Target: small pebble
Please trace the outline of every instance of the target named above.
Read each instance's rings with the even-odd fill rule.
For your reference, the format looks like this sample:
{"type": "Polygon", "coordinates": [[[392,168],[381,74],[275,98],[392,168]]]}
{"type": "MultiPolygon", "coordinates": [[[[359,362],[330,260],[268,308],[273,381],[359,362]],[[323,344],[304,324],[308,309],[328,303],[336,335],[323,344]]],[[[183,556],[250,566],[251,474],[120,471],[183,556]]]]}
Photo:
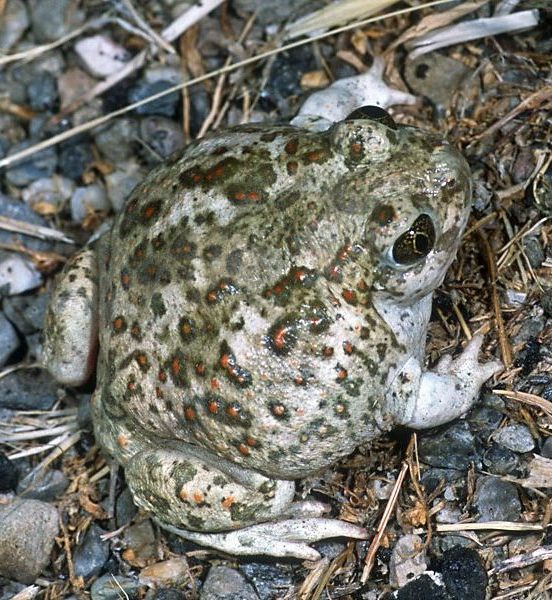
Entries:
{"type": "Polygon", "coordinates": [[[545,256],[544,251],[539,239],[536,237],[525,237],[523,240],[523,244],[524,252],[532,268],[536,269],[540,267],[545,260],[545,256]]]}
{"type": "Polygon", "coordinates": [[[57,400],[57,385],[47,373],[42,369],[21,369],[8,374],[4,377],[0,378],[0,408],[15,410],[49,410],[57,400]]]}
{"type": "Polygon", "coordinates": [[[108,36],[104,34],[98,34],[93,36],[82,38],[75,44],[74,48],[75,52],[82,62],[84,66],[91,75],[98,78],[106,78],[113,74],[118,72],[123,68],[130,58],[130,55],[125,48],[116,43],[108,36]]]}
{"type": "Polygon", "coordinates": [[[463,80],[470,74],[470,70],[460,61],[451,58],[437,52],[434,52],[406,62],[405,73],[405,79],[414,93],[427,97],[437,106],[448,106],[453,98],[455,91],[461,88],[463,80]]]}
{"type": "Polygon", "coordinates": [[[476,490],[474,498],[474,505],[479,514],[479,522],[494,521],[517,521],[520,519],[521,505],[516,486],[512,483],[490,476],[488,477],[479,477],[477,481],[476,490]]]}
{"type": "Polygon", "coordinates": [[[17,254],[0,252],[0,294],[5,295],[16,295],[38,287],[42,282],[42,277],[40,273],[30,261],[17,254]]]}
{"type": "Polygon", "coordinates": [[[40,471],[37,476],[33,471],[31,477],[26,477],[21,480],[17,489],[17,493],[21,495],[24,491],[26,498],[31,498],[47,502],[51,502],[60,497],[69,485],[69,481],[65,474],[59,469],[48,469],[46,472],[40,471]]]}
{"type": "Polygon", "coordinates": [[[259,600],[259,597],[251,586],[238,571],[222,565],[218,565],[210,568],[200,594],[200,600],[231,600],[239,598],[241,600],[259,600]]]}
{"type": "MultiPolygon", "coordinates": [[[[125,489],[121,492],[117,498],[115,508],[115,516],[117,527],[127,526],[135,516],[138,510],[133,500],[132,494],[129,488],[125,486],[125,489]]],[[[85,404],[89,404],[88,400],[85,404]]],[[[79,423],[81,422],[79,418],[79,423]]]]}
{"type": "MultiPolygon", "coordinates": [[[[135,109],[135,112],[140,115],[155,115],[168,117],[170,118],[175,116],[178,105],[180,101],[180,95],[176,92],[172,92],[156,100],[147,103],[135,109]]],[[[173,86],[171,82],[159,80],[151,83],[142,81],[130,89],[128,99],[130,103],[136,102],[159,93],[173,86]]]]}
{"type": "Polygon", "coordinates": [[[142,119],[140,126],[140,135],[145,145],[153,151],[157,156],[164,159],[185,145],[185,141],[181,126],[172,120],[157,116],[153,116],[142,119]]]}
{"type": "Polygon", "coordinates": [[[475,439],[466,421],[458,421],[432,435],[419,435],[419,450],[420,460],[435,467],[465,470],[473,461],[476,465],[480,463],[479,453],[475,439]]]}
{"type": "Polygon", "coordinates": [[[289,20],[290,15],[297,16],[302,16],[306,11],[313,10],[310,6],[317,3],[312,0],[281,0],[275,3],[268,3],[264,0],[234,0],[233,6],[236,11],[245,18],[251,17],[251,13],[256,12],[255,18],[264,25],[270,25],[284,22],[289,20]]]}
{"type": "Polygon", "coordinates": [[[552,459],[552,437],[548,437],[544,442],[542,447],[541,454],[544,458],[552,459]]]}
{"type": "Polygon", "coordinates": [[[62,110],[66,108],[76,100],[90,91],[97,82],[84,71],[77,67],[71,67],[58,77],[58,87],[62,110]]]}
{"type": "Polygon", "coordinates": [[[18,335],[12,324],[6,317],[3,312],[0,311],[0,366],[3,366],[14,352],[18,349],[20,344],[18,335]]]}
{"type": "Polygon", "coordinates": [[[59,517],[57,509],[52,505],[37,500],[16,498],[12,503],[5,505],[0,505],[0,575],[18,581],[29,584],[34,582],[49,563],[51,553],[59,527],[59,517]]]}
{"type": "Polygon", "coordinates": [[[0,51],[4,53],[11,49],[20,39],[25,31],[29,26],[30,22],[25,4],[22,0],[7,0],[3,10],[2,17],[0,20],[0,51]]]}
{"type": "Polygon", "coordinates": [[[157,546],[155,533],[150,519],[145,519],[138,523],[132,525],[125,529],[122,540],[126,548],[132,552],[132,562],[138,565],[142,565],[154,558],[157,558],[157,546]]]}
{"type": "Polygon", "coordinates": [[[427,568],[427,559],[424,544],[421,538],[417,535],[405,535],[400,538],[394,546],[389,565],[389,582],[392,587],[398,588],[403,586],[415,577],[423,573],[427,568]]]}
{"type": "Polygon", "coordinates": [[[291,588],[294,584],[296,572],[292,564],[281,563],[277,565],[273,563],[265,562],[245,562],[240,565],[239,573],[242,573],[251,584],[260,598],[277,598],[280,594],[282,589],[286,589],[291,588]]]}
{"type": "Polygon", "coordinates": [[[492,444],[485,452],[483,456],[483,463],[486,469],[491,473],[497,475],[503,475],[512,474],[519,466],[519,460],[517,455],[507,448],[494,444],[492,444]]]}
{"type": "Polygon", "coordinates": [[[109,557],[109,542],[102,540],[101,536],[108,533],[96,524],[92,524],[86,533],[81,543],[75,550],[73,555],[74,571],[77,577],[81,576],[86,579],[100,574],[104,565],[109,557]]]}
{"type": "Polygon", "coordinates": [[[4,313],[13,324],[19,332],[27,336],[31,335],[43,330],[44,322],[49,295],[49,292],[45,292],[37,294],[12,296],[4,299],[3,304],[4,313]]]}
{"type": "Polygon", "coordinates": [[[59,175],[54,175],[50,178],[42,178],[35,181],[29,186],[23,190],[22,195],[23,200],[38,213],[46,215],[57,213],[71,196],[75,188],[73,181],[59,175]]]}
{"type": "Polygon", "coordinates": [[[62,37],[82,24],[85,17],[84,13],[79,7],[81,3],[80,0],[41,0],[34,5],[31,15],[32,24],[35,41],[40,43],[57,41],[62,37]]]}
{"type": "Polygon", "coordinates": [[[142,586],[138,581],[129,577],[124,577],[119,575],[107,574],[98,578],[92,585],[90,589],[90,594],[91,600],[119,600],[122,598],[135,598],[142,597],[139,593],[142,586]]]}
{"type": "Polygon", "coordinates": [[[501,429],[493,436],[496,443],[514,452],[523,453],[532,451],[536,445],[530,430],[527,426],[519,423],[514,423],[501,429]]]}
{"type": "Polygon", "coordinates": [[[80,222],[84,220],[86,216],[95,211],[109,211],[110,207],[106,192],[103,186],[98,183],[83,187],[77,187],[71,197],[71,217],[74,222],[80,222]]]}
{"type": "Polygon", "coordinates": [[[145,173],[140,165],[136,161],[132,160],[125,163],[120,164],[116,170],[105,176],[105,180],[107,193],[112,209],[117,213],[122,210],[128,197],[135,187],[139,183],[143,180],[145,173]]]}
{"type": "MultiPolygon", "coordinates": [[[[48,226],[47,221],[36,213],[26,204],[20,201],[13,199],[6,195],[0,194],[0,215],[12,219],[35,225],[48,226]]],[[[30,236],[12,232],[0,230],[0,242],[12,244],[23,244],[26,248],[36,251],[52,251],[54,244],[50,241],[44,241],[30,236]]]]}
{"type": "MultiPolygon", "coordinates": [[[[6,179],[8,183],[17,187],[25,187],[38,179],[52,176],[56,169],[58,162],[57,152],[55,148],[51,147],[45,149],[17,162],[6,170],[6,179]]],[[[38,140],[28,139],[12,146],[9,151],[9,156],[36,144],[38,140]]]]}
{"type": "Polygon", "coordinates": [[[91,145],[87,142],[79,142],[72,139],[71,143],[65,144],[61,146],[59,158],[59,170],[62,175],[72,180],[76,180],[80,178],[85,171],[90,165],[94,159],[91,145]]]}
{"type": "Polygon", "coordinates": [[[140,583],[153,587],[165,587],[182,585],[190,579],[189,565],[186,558],[173,558],[150,565],[142,569],[139,576],[140,583]]]}
{"type": "Polygon", "coordinates": [[[0,452],[0,493],[6,493],[11,491],[15,491],[18,482],[19,474],[14,461],[10,460],[3,452],[0,452]]]}
{"type": "Polygon", "coordinates": [[[117,164],[130,158],[135,154],[135,145],[138,138],[138,125],[135,119],[128,118],[118,118],[95,134],[94,138],[96,146],[104,159],[112,163],[117,164]]]}
{"type": "Polygon", "coordinates": [[[29,99],[29,103],[32,109],[36,111],[51,111],[55,109],[59,98],[57,86],[57,82],[53,75],[46,71],[38,71],[35,75],[27,87],[27,94],[29,99]]]}

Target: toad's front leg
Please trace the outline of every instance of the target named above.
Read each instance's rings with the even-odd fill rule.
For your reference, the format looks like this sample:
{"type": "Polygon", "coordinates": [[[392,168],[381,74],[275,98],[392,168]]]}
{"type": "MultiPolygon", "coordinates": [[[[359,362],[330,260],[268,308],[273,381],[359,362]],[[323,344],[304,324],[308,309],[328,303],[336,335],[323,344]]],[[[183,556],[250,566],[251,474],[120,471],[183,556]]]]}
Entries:
{"type": "Polygon", "coordinates": [[[445,355],[438,364],[435,372],[423,371],[418,360],[414,358],[409,359],[401,371],[396,377],[389,391],[389,405],[394,421],[398,424],[417,429],[435,427],[453,420],[467,412],[477,399],[481,387],[485,381],[504,368],[500,362],[494,361],[483,364],[479,363],[477,357],[483,341],[483,336],[475,335],[460,355],[454,359],[449,355],[445,355]]]}

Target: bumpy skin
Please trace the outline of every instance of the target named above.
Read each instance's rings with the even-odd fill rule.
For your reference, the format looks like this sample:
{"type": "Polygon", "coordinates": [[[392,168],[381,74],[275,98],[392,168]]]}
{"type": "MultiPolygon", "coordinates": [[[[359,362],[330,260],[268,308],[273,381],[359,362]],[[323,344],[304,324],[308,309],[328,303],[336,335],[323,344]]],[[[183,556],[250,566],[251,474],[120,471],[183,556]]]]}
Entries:
{"type": "MultiPolygon", "coordinates": [[[[497,370],[497,365],[477,365],[477,341],[460,361],[448,361],[438,373],[424,374],[421,367],[432,292],[440,284],[458,246],[470,208],[470,173],[464,160],[450,145],[421,131],[360,117],[338,123],[320,134],[287,126],[243,126],[197,141],[152,172],[134,192],[109,235],[104,236],[98,249],[100,278],[98,386],[94,396],[93,415],[97,441],[126,468],[126,475],[137,502],[155,513],[162,522],[194,531],[224,531],[287,516],[320,515],[320,505],[293,503],[294,480],[317,473],[399,422],[424,428],[450,420],[470,407],[482,382],[497,370]]],[[[71,329],[75,316],[63,322],[57,330],[71,329]]]]}

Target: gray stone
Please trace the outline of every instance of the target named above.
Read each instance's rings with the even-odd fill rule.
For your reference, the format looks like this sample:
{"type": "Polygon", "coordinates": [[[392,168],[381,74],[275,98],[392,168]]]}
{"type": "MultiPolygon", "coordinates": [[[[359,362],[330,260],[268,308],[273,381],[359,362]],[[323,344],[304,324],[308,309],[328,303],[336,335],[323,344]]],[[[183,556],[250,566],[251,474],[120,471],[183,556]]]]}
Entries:
{"type": "Polygon", "coordinates": [[[56,41],[83,23],[85,16],[79,5],[81,4],[79,0],[38,0],[33,8],[31,18],[33,31],[36,41],[42,43],[56,41]]]}
{"type": "Polygon", "coordinates": [[[138,509],[134,503],[132,494],[127,486],[117,498],[115,508],[116,525],[119,527],[129,524],[136,514],[138,509]]]}
{"type": "Polygon", "coordinates": [[[3,312],[0,312],[0,366],[5,364],[11,355],[19,346],[19,339],[15,330],[12,324],[6,317],[3,312]]]}
{"type": "Polygon", "coordinates": [[[46,71],[37,72],[27,87],[27,94],[29,99],[29,103],[32,109],[38,111],[46,111],[54,109],[58,100],[58,96],[57,81],[53,75],[46,71]]]}
{"type": "Polygon", "coordinates": [[[396,588],[402,587],[415,577],[423,573],[427,568],[427,558],[424,543],[420,537],[416,535],[405,535],[398,540],[393,549],[389,565],[389,579],[390,585],[396,588]]]}
{"type": "Polygon", "coordinates": [[[495,475],[504,475],[513,473],[519,466],[519,456],[507,448],[500,446],[496,444],[492,444],[485,452],[483,456],[483,464],[486,470],[495,475]]]}
{"type": "Polygon", "coordinates": [[[0,252],[0,295],[9,296],[16,295],[38,287],[42,282],[42,276],[31,261],[18,254],[0,252]]]}
{"type": "Polygon", "coordinates": [[[542,447],[541,454],[544,458],[547,458],[552,459],[552,437],[548,437],[544,442],[542,447]]]}
{"type": "Polygon", "coordinates": [[[494,439],[496,443],[514,452],[523,453],[532,451],[535,446],[535,442],[529,428],[525,425],[516,423],[508,426],[496,432],[494,439]]]}
{"type": "Polygon", "coordinates": [[[419,433],[419,450],[420,460],[432,466],[446,469],[450,468],[464,470],[473,462],[479,465],[480,459],[474,436],[465,421],[459,421],[430,435],[419,433]]]}
{"type": "MultiPolygon", "coordinates": [[[[136,114],[143,115],[155,115],[169,117],[175,116],[177,107],[180,100],[180,95],[176,92],[171,92],[157,99],[135,108],[136,114]]],[[[130,103],[137,102],[167,90],[173,86],[171,82],[158,80],[154,82],[140,81],[130,89],[128,97],[130,103]]]]}
{"type": "Polygon", "coordinates": [[[49,562],[50,556],[59,527],[59,517],[57,509],[52,505],[35,500],[16,499],[9,505],[0,505],[0,575],[18,581],[29,584],[34,582],[49,562]]]}
{"type": "MultiPolygon", "coordinates": [[[[51,147],[35,153],[9,167],[6,172],[6,180],[11,184],[17,187],[24,187],[38,179],[52,176],[57,166],[57,153],[55,149],[51,147]]],[[[36,144],[39,140],[28,139],[12,146],[7,155],[13,155],[36,144]]]]}
{"type": "Polygon", "coordinates": [[[518,521],[520,517],[521,505],[516,486],[509,482],[493,477],[480,477],[477,482],[474,500],[474,504],[479,514],[479,522],[494,521],[518,521]]]}
{"type": "Polygon", "coordinates": [[[57,469],[50,469],[45,471],[41,470],[37,476],[33,471],[32,477],[26,477],[20,481],[17,491],[18,495],[24,495],[25,498],[30,498],[47,502],[53,501],[61,495],[68,487],[69,481],[63,472],[57,469]]]}
{"type": "Polygon", "coordinates": [[[10,50],[19,40],[29,25],[29,20],[25,3],[20,0],[7,0],[0,21],[0,51],[4,52],[10,50]]]}
{"type": "Polygon", "coordinates": [[[523,240],[523,246],[525,254],[531,266],[536,269],[539,268],[545,259],[545,254],[542,246],[540,242],[539,238],[531,236],[532,237],[525,237],[523,240]]]}
{"type": "Polygon", "coordinates": [[[259,597],[251,586],[239,572],[225,566],[220,565],[211,567],[200,594],[200,600],[234,600],[239,597],[242,600],[258,600],[259,597]]]}
{"type": "Polygon", "coordinates": [[[35,295],[15,296],[4,299],[3,305],[4,313],[23,335],[30,335],[42,329],[49,295],[47,292],[35,295]]]}
{"type": "Polygon", "coordinates": [[[437,105],[447,106],[452,99],[455,92],[461,87],[463,80],[471,71],[461,62],[436,52],[432,52],[421,57],[406,62],[405,71],[405,78],[411,89],[417,94],[425,96],[437,105]]]}
{"type": "Polygon", "coordinates": [[[86,533],[82,542],[76,549],[73,556],[75,575],[87,579],[100,573],[109,556],[109,542],[101,540],[101,536],[108,533],[93,523],[86,533]]]}
{"type": "Polygon", "coordinates": [[[140,126],[140,131],[141,137],[148,148],[149,148],[159,156],[166,158],[185,145],[185,139],[181,127],[175,121],[157,116],[153,116],[142,119],[140,126]]]}
{"type": "Polygon", "coordinates": [[[253,12],[257,11],[256,20],[265,25],[275,24],[294,19],[319,9],[328,3],[318,0],[280,0],[277,2],[266,2],[266,0],[233,0],[233,8],[239,13],[245,16],[253,12]]]}
{"type": "Polygon", "coordinates": [[[115,212],[120,212],[124,206],[126,200],[137,184],[141,182],[145,175],[144,171],[141,168],[134,160],[132,160],[122,164],[114,171],[105,177],[107,192],[110,203],[115,212]]]}
{"type": "Polygon", "coordinates": [[[0,379],[0,408],[5,408],[15,410],[49,410],[57,399],[57,385],[50,376],[43,369],[22,369],[11,373],[0,379]]]}
{"type": "Polygon", "coordinates": [[[34,209],[43,210],[49,209],[53,212],[59,211],[74,191],[75,185],[72,180],[58,175],[54,175],[50,178],[42,178],[35,181],[29,186],[23,190],[22,195],[24,202],[34,209]]]}
{"type": "MultiPolygon", "coordinates": [[[[0,216],[40,226],[48,226],[47,221],[34,212],[28,205],[3,194],[0,194],[0,216]]],[[[8,231],[0,230],[0,242],[12,244],[23,244],[26,248],[36,251],[51,251],[54,246],[53,242],[40,240],[33,237],[8,231]]]]}
{"type": "Polygon", "coordinates": [[[142,587],[139,582],[128,577],[116,576],[109,573],[98,578],[92,585],[90,590],[91,600],[119,600],[123,597],[132,599],[137,597],[137,593],[142,587]]]}
{"type": "Polygon", "coordinates": [[[108,211],[110,208],[110,204],[107,198],[106,192],[103,186],[98,183],[87,186],[76,188],[71,198],[71,212],[72,220],[76,222],[81,222],[86,216],[95,211],[108,211]]]}
{"type": "Polygon", "coordinates": [[[130,158],[135,154],[134,146],[138,137],[138,125],[135,119],[129,117],[125,117],[114,121],[106,127],[102,128],[94,137],[97,148],[105,159],[113,163],[117,164],[130,158]]]}

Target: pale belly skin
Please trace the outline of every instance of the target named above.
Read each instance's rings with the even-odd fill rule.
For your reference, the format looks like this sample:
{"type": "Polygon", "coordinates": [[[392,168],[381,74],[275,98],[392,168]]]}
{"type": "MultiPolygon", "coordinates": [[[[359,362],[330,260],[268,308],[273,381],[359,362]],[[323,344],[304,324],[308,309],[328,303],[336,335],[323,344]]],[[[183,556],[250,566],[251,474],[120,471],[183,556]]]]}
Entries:
{"type": "Polygon", "coordinates": [[[53,293],[46,324],[45,363],[57,380],[75,386],[88,378],[97,361],[97,388],[92,401],[96,440],[124,469],[136,503],[152,512],[163,525],[194,541],[235,554],[268,554],[313,559],[319,556],[307,543],[332,536],[366,537],[364,528],[322,517],[325,507],[316,501],[294,502],[295,480],[318,474],[357,448],[399,424],[415,428],[434,427],[464,414],[474,402],[482,383],[501,367],[496,363],[478,364],[477,356],[481,341],[476,337],[455,361],[445,358],[433,373],[423,371],[424,346],[433,290],[440,284],[455,254],[471,208],[470,174],[464,159],[446,142],[415,129],[359,115],[318,133],[289,126],[243,126],[195,142],[153,171],[134,192],[111,230],[95,248],[86,248],[67,265],[53,293]]]}

